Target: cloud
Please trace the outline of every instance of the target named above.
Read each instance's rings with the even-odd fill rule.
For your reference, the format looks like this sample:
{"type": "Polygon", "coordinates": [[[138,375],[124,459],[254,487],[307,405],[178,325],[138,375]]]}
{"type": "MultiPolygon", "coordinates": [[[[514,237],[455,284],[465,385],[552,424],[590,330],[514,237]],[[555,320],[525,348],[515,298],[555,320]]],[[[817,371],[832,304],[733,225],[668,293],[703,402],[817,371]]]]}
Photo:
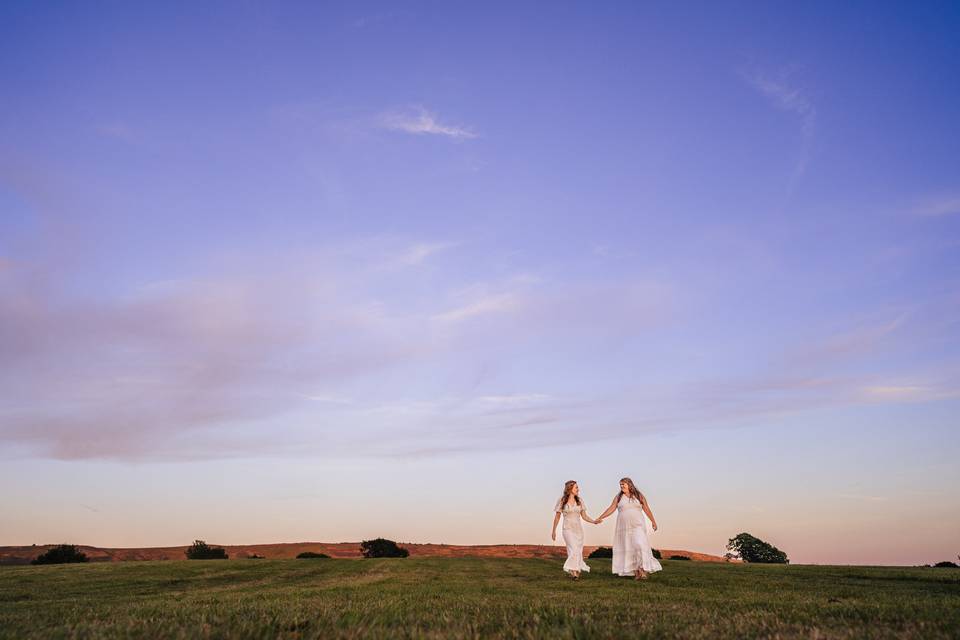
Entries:
{"type": "Polygon", "coordinates": [[[910,316],[895,314],[773,354],[765,367],[732,375],[721,367],[696,378],[645,373],[645,360],[656,363],[659,332],[676,323],[678,290],[674,285],[635,276],[619,280],[554,278],[548,274],[513,273],[466,285],[449,268],[435,281],[425,268],[383,268],[385,264],[419,264],[454,243],[381,237],[341,243],[295,255],[255,255],[173,279],[143,283],[115,294],[80,295],[67,270],[15,261],[0,272],[0,441],[5,454],[70,459],[200,459],[230,456],[424,456],[446,452],[534,448],[580,442],[587,431],[592,439],[628,438],[661,431],[741,426],[825,408],[882,402],[924,402],[958,395],[954,378],[933,375],[854,375],[847,366],[899,337],[910,316]],[[628,361],[634,383],[621,382],[628,361]]]}
{"type": "Polygon", "coordinates": [[[141,138],[141,133],[129,124],[121,122],[113,122],[109,123],[104,123],[96,126],[95,129],[98,133],[104,136],[128,143],[138,142],[141,138]]]}
{"type": "Polygon", "coordinates": [[[388,112],[380,115],[378,119],[379,126],[385,129],[418,135],[437,135],[457,139],[469,139],[476,138],[477,134],[469,128],[456,125],[441,123],[436,115],[421,107],[416,107],[410,109],[388,112]]]}
{"type": "Polygon", "coordinates": [[[273,265],[268,271],[259,266],[141,287],[115,299],[79,298],[69,294],[69,283],[61,280],[56,269],[41,278],[28,269],[4,271],[0,286],[0,383],[7,392],[0,406],[0,440],[59,458],[150,456],[158,452],[207,456],[202,434],[260,420],[269,420],[296,408],[313,389],[336,385],[425,357],[433,348],[416,317],[395,317],[371,296],[364,285],[369,275],[359,274],[327,255],[284,261],[273,259],[252,262],[273,265]]]}
{"type": "Polygon", "coordinates": [[[788,72],[782,72],[778,78],[772,78],[766,75],[757,73],[750,74],[746,73],[741,74],[745,81],[777,108],[793,114],[800,119],[801,144],[788,185],[787,194],[791,193],[805,172],[809,162],[816,125],[816,108],[801,90],[788,84],[788,72]]]}
{"type": "Polygon", "coordinates": [[[839,497],[855,500],[865,501],[870,502],[887,502],[890,498],[883,496],[877,496],[843,493],[835,494],[839,497]]]}
{"type": "Polygon", "coordinates": [[[935,400],[960,397],[960,389],[947,387],[939,385],[911,384],[898,384],[888,383],[886,384],[875,384],[862,387],[861,391],[866,401],[883,402],[927,402],[935,400]]]}
{"type": "Polygon", "coordinates": [[[913,215],[924,217],[937,217],[960,214],[960,196],[953,196],[935,200],[931,200],[917,206],[912,209],[913,215]]]}
{"type": "Polygon", "coordinates": [[[519,309],[523,302],[519,295],[509,292],[483,295],[463,305],[432,316],[437,321],[443,323],[455,323],[486,315],[505,313],[519,309]]]}
{"type": "Polygon", "coordinates": [[[406,249],[399,257],[399,263],[406,265],[418,265],[424,262],[428,258],[438,253],[456,246],[456,243],[446,242],[438,243],[421,243],[415,244],[406,249]]]}
{"type": "Polygon", "coordinates": [[[352,26],[358,29],[362,29],[369,26],[385,22],[391,20],[399,15],[397,12],[391,12],[380,12],[373,14],[358,17],[351,22],[352,26]]]}
{"type": "Polygon", "coordinates": [[[523,272],[465,286],[447,274],[425,285],[423,269],[385,268],[386,264],[421,263],[454,243],[429,241],[412,242],[382,237],[342,243],[297,254],[248,256],[175,278],[140,283],[123,290],[80,296],[71,271],[54,264],[11,262],[0,274],[0,441],[5,456],[38,456],[65,459],[194,459],[257,455],[409,455],[439,443],[449,449],[475,446],[536,446],[553,429],[549,442],[562,442],[580,426],[574,417],[586,399],[536,390],[503,388],[497,371],[516,362],[534,363],[542,356],[530,339],[551,344],[550,353],[587,348],[620,333],[633,336],[657,320],[664,302],[662,289],[648,283],[558,282],[523,272]]]}
{"type": "Polygon", "coordinates": [[[786,349],[781,359],[781,364],[791,367],[813,366],[818,367],[846,358],[866,355],[880,347],[884,341],[893,335],[904,325],[910,314],[904,311],[874,323],[866,323],[822,339],[810,342],[799,347],[786,349]]]}

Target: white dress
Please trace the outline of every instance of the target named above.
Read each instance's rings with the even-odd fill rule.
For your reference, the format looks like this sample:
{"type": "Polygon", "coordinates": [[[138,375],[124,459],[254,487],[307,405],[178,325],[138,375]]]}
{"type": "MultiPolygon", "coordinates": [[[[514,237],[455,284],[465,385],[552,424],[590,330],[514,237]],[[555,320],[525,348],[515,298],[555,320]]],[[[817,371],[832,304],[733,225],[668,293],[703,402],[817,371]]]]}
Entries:
{"type": "Polygon", "coordinates": [[[562,514],[562,534],[567,550],[567,559],[562,568],[568,572],[578,571],[589,572],[590,568],[583,559],[583,544],[584,536],[581,521],[581,513],[586,509],[582,499],[580,504],[562,504],[559,500],[554,511],[562,514]]]}
{"type": "Polygon", "coordinates": [[[662,566],[653,555],[652,548],[648,540],[647,521],[640,502],[634,498],[621,497],[617,507],[618,512],[613,545],[612,572],[622,576],[632,576],[638,568],[650,573],[662,570],[662,566]]]}

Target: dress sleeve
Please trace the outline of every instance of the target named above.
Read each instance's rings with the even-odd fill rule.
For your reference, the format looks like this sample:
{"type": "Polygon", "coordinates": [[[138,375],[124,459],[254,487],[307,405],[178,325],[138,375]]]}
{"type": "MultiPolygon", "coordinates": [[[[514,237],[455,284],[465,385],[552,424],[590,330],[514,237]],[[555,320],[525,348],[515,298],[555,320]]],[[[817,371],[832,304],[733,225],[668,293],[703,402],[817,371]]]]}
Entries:
{"type": "Polygon", "coordinates": [[[557,503],[556,503],[554,511],[557,513],[562,513],[563,509],[563,505],[561,503],[562,499],[558,499],[557,503]]]}

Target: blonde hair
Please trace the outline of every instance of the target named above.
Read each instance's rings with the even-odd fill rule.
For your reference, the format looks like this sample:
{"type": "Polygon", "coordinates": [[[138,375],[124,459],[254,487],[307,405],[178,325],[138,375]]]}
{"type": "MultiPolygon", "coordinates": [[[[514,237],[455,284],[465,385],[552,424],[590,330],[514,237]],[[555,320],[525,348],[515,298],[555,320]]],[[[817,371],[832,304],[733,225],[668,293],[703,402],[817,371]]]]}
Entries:
{"type": "MultiPolygon", "coordinates": [[[[620,483],[625,483],[627,484],[629,496],[636,499],[637,501],[642,503],[643,501],[642,495],[637,488],[631,478],[625,477],[620,480],[620,483]]],[[[618,504],[623,495],[622,489],[617,495],[617,502],[618,504]]]]}
{"type": "MultiPolygon", "coordinates": [[[[562,496],[559,503],[562,510],[566,506],[568,499],[571,494],[573,487],[579,483],[573,480],[569,480],[565,483],[562,496]]],[[[578,495],[575,495],[574,498],[577,505],[581,505],[581,501],[578,495]]]]}

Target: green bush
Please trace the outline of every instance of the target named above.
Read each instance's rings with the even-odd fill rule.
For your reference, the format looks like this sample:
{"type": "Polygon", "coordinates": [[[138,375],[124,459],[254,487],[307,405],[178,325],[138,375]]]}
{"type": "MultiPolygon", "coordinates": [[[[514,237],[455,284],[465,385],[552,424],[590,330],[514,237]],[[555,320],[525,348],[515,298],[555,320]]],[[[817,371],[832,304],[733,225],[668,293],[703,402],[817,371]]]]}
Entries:
{"type": "Polygon", "coordinates": [[[726,548],[731,553],[727,553],[728,558],[739,558],[748,563],[774,563],[785,564],[789,563],[787,554],[774,546],[747,533],[741,533],[729,540],[726,548]]]}
{"type": "Polygon", "coordinates": [[[185,550],[185,554],[188,559],[194,560],[217,559],[229,559],[225,549],[218,547],[212,547],[202,540],[196,540],[193,544],[185,550]]]}
{"type": "Polygon", "coordinates": [[[398,558],[407,557],[409,554],[408,550],[399,546],[394,541],[381,538],[362,541],[360,549],[364,558],[398,558]]]}
{"type": "MultiPolygon", "coordinates": [[[[612,548],[600,546],[588,555],[588,559],[601,558],[612,558],[613,554],[612,548]]],[[[654,549],[652,551],[653,555],[657,560],[662,559],[661,551],[654,549]]]]}
{"type": "Polygon", "coordinates": [[[89,558],[75,545],[69,544],[62,544],[52,548],[31,561],[32,565],[75,563],[81,563],[88,562],[89,558]]]}
{"type": "Polygon", "coordinates": [[[300,553],[295,557],[299,559],[322,558],[331,558],[327,554],[315,552],[307,551],[300,553]]]}
{"type": "Polygon", "coordinates": [[[938,568],[960,568],[959,564],[949,561],[943,561],[937,563],[931,566],[938,568]]]}
{"type": "Polygon", "coordinates": [[[681,555],[671,555],[669,559],[671,560],[675,560],[690,561],[691,559],[690,557],[681,555]]]}

